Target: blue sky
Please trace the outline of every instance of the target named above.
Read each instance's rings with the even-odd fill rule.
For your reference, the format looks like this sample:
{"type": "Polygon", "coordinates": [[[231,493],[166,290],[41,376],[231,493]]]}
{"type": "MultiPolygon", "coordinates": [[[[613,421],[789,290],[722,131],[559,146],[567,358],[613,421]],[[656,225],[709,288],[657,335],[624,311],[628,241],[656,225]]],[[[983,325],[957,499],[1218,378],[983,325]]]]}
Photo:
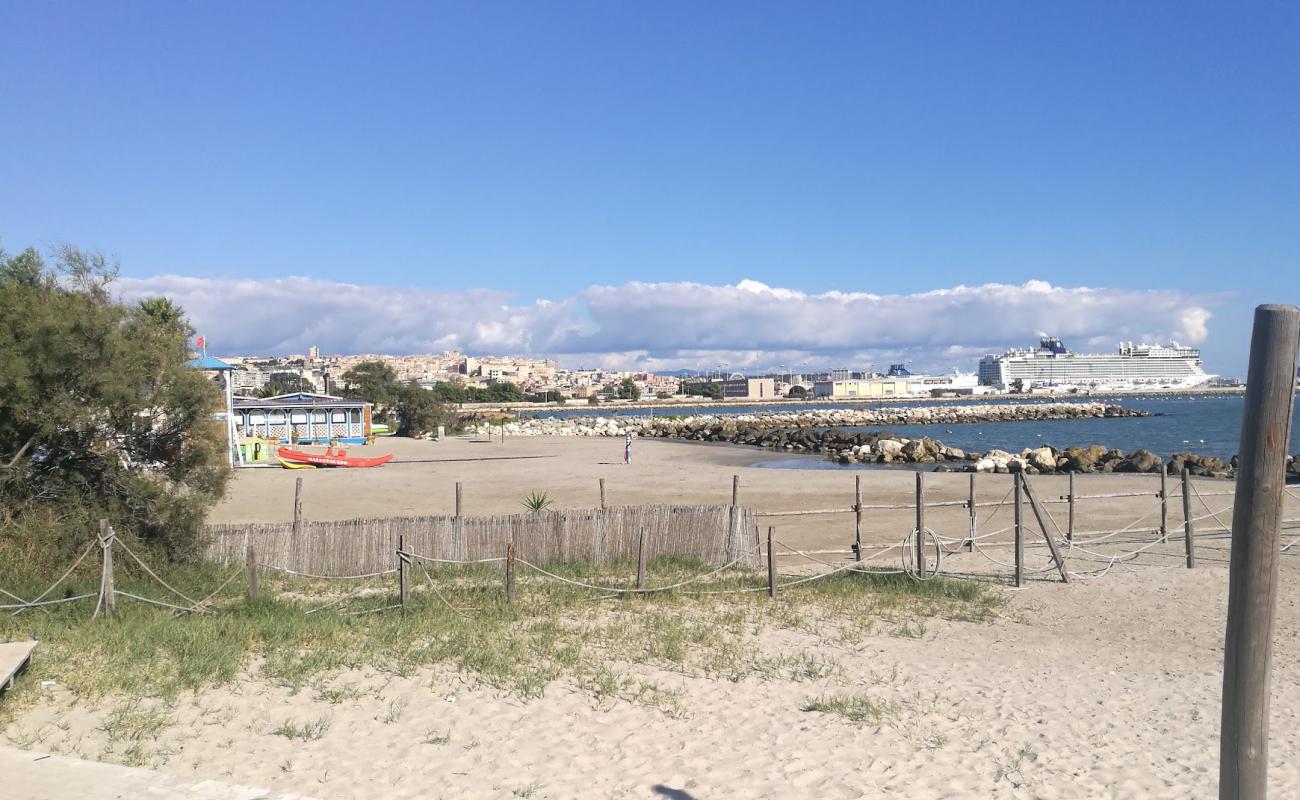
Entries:
{"type": "MultiPolygon", "coordinates": [[[[721,360],[758,367],[801,358],[825,363],[910,357],[921,365],[973,367],[972,354],[1048,332],[1068,332],[1076,346],[1195,333],[1194,308],[1210,312],[1202,345],[1212,371],[1242,374],[1253,304],[1300,301],[1300,6],[1275,2],[1233,7],[1191,3],[806,3],[122,4],[50,2],[0,5],[0,244],[9,249],[69,242],[119,255],[134,292],[169,291],[188,301],[196,323],[239,348],[284,349],[315,341],[332,350],[517,347],[579,360],[624,359],[662,366],[721,360]],[[825,292],[878,294],[906,336],[853,327],[828,337],[772,337],[749,304],[715,319],[734,335],[701,338],[696,300],[748,280],[773,288],[783,326],[826,326],[825,292]],[[1024,285],[1107,288],[1112,305],[1074,304],[1068,292],[1034,313],[1032,291],[1009,306],[973,301],[932,311],[968,314],[966,326],[943,326],[942,338],[899,312],[915,294],[983,284],[1024,285]],[[272,295],[284,290],[304,332],[259,339],[235,322],[222,297],[272,295]],[[416,296],[423,303],[391,314],[408,326],[394,335],[342,336],[348,308],[370,308],[340,281],[397,306],[416,296]],[[634,281],[656,285],[654,304],[618,303],[619,313],[650,315],[628,329],[593,303],[593,285],[644,298],[634,281]],[[481,310],[476,318],[455,319],[441,300],[481,310]],[[289,276],[311,278],[310,288],[286,289],[289,276]],[[987,318],[1017,313],[985,333],[987,318]]],[[[878,313],[871,303],[843,313],[878,313]]]]}

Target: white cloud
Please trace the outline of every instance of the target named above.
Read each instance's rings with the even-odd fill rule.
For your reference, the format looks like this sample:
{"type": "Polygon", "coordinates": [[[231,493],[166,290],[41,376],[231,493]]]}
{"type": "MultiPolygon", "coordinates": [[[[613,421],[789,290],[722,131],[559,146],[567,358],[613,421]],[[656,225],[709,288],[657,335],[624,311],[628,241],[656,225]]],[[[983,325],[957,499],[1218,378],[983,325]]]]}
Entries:
{"type": "Polygon", "coordinates": [[[571,297],[523,302],[509,293],[485,289],[446,291],[342,284],[301,277],[255,280],[166,276],[120,280],[119,291],[127,300],[161,293],[180,303],[217,353],[303,353],[313,343],[326,352],[403,354],[458,348],[466,352],[556,356],[562,363],[661,369],[728,366],[731,370],[812,366],[867,365],[909,360],[920,368],[972,367],[979,353],[1033,342],[1041,331],[1057,335],[1079,348],[1110,347],[1119,340],[1204,342],[1210,315],[1198,297],[1175,290],[1144,291],[1055,286],[1037,279],[1021,285],[960,286],[904,295],[833,291],[813,294],[745,280],[733,285],[632,282],[616,286],[591,286],[571,297]]]}

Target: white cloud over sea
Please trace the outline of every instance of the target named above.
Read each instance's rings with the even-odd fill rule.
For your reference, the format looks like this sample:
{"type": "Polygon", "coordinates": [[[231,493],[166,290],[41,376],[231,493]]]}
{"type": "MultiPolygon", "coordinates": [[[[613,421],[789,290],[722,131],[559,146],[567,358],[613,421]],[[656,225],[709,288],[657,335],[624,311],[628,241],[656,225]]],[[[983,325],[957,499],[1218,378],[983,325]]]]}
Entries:
{"type": "Polygon", "coordinates": [[[1176,290],[1138,290],[1055,286],[1042,281],[957,287],[907,294],[879,294],[837,291],[810,293],[743,280],[732,286],[679,282],[593,285],[571,296],[527,302],[510,293],[488,289],[446,290],[355,285],[298,277],[254,280],[164,275],[146,278],[119,278],[118,290],[125,300],[164,294],[180,304],[217,354],[290,354],[318,345],[323,352],[404,354],[458,349],[473,354],[511,354],[556,357],[563,365],[658,369],[714,367],[725,362],[732,369],[877,364],[906,359],[923,369],[972,368],[981,353],[1033,343],[1040,331],[1058,335],[1077,349],[1111,349],[1119,340],[1204,342],[1210,317],[1204,298],[1176,290]]]}

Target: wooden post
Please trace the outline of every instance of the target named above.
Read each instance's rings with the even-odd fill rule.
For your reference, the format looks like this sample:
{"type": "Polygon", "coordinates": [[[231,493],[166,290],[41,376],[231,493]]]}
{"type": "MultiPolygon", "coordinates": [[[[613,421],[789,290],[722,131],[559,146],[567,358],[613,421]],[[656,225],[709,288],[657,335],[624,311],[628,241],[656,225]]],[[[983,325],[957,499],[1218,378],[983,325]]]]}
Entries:
{"type": "Polygon", "coordinates": [[[924,576],[926,565],[924,550],[925,504],[924,473],[919,471],[916,474],[915,502],[916,506],[915,517],[916,538],[915,547],[915,561],[918,576],[924,576]]]}
{"type": "Polygon", "coordinates": [[[506,602],[514,605],[516,597],[516,545],[512,542],[507,545],[506,564],[506,602]]]}
{"type": "Polygon", "coordinates": [[[739,474],[733,474],[733,482],[731,504],[729,512],[729,524],[726,561],[730,562],[739,557],[739,514],[738,507],[740,478],[739,474]]]}
{"type": "Polygon", "coordinates": [[[397,557],[398,561],[399,595],[400,603],[404,609],[409,604],[410,590],[410,560],[405,547],[404,534],[398,534],[398,548],[397,557]]]}
{"type": "Polygon", "coordinates": [[[646,537],[645,527],[642,527],[639,531],[637,558],[637,569],[636,586],[637,590],[645,590],[646,586],[647,568],[646,537]]]}
{"type": "Polygon", "coordinates": [[[1191,509],[1191,492],[1189,471],[1185,466],[1181,474],[1182,487],[1182,500],[1184,519],[1184,531],[1186,555],[1186,565],[1188,569],[1195,567],[1194,524],[1191,509]]]}
{"type": "Polygon", "coordinates": [[[1162,466],[1160,473],[1160,488],[1159,492],[1160,496],[1160,540],[1162,543],[1167,542],[1168,532],[1168,514],[1167,491],[1167,470],[1162,466]]]}
{"type": "Polygon", "coordinates": [[[247,596],[250,601],[256,600],[259,586],[258,585],[259,580],[255,550],[254,546],[251,542],[247,545],[246,552],[247,596]]]}
{"type": "Polygon", "coordinates": [[[597,515],[593,546],[593,558],[596,564],[604,563],[604,552],[606,521],[606,489],[605,480],[602,476],[599,480],[600,509],[597,515]]]}
{"type": "Polygon", "coordinates": [[[1023,476],[1022,472],[1015,472],[1014,477],[1014,552],[1015,570],[1014,583],[1018,588],[1023,586],[1024,576],[1023,562],[1024,552],[1022,509],[1022,484],[1023,476]]]}
{"type": "Polygon", "coordinates": [[[1300,310],[1294,306],[1263,305],[1256,308],[1250,352],[1233,511],[1220,744],[1220,800],[1263,800],[1267,794],[1267,779],[1271,648],[1280,556],[1279,545],[1285,486],[1285,466],[1294,402],[1298,344],[1300,340],[1300,310]]]}
{"type": "Polygon", "coordinates": [[[463,560],[465,548],[464,543],[463,500],[463,489],[461,481],[456,481],[455,486],[455,504],[453,524],[454,549],[456,559],[463,560]]]}
{"type": "Polygon", "coordinates": [[[976,482],[977,473],[972,472],[969,476],[968,505],[969,520],[968,524],[969,528],[968,552],[974,552],[976,546],[977,528],[977,505],[976,482]]]}
{"type": "Polygon", "coordinates": [[[1068,474],[1068,504],[1067,527],[1066,537],[1068,541],[1072,542],[1075,528],[1075,492],[1074,483],[1075,473],[1072,469],[1068,474]]]}
{"type": "Polygon", "coordinates": [[[862,522],[862,506],[861,475],[855,475],[855,497],[854,501],[855,523],[855,541],[854,548],[856,561],[862,561],[863,557],[861,544],[862,522]]]}
{"type": "Polygon", "coordinates": [[[102,609],[106,615],[111,615],[115,610],[115,598],[113,556],[113,542],[115,535],[107,519],[100,519],[99,524],[99,541],[102,557],[100,596],[100,601],[102,609]]]}
{"type": "Polygon", "coordinates": [[[303,517],[303,505],[302,500],[303,478],[298,476],[295,480],[295,488],[293,510],[292,535],[291,536],[295,567],[299,569],[303,568],[302,541],[303,517]]]}
{"type": "Polygon", "coordinates": [[[775,598],[778,592],[776,567],[774,549],[774,527],[769,526],[767,541],[768,591],[770,598],[775,598]]]}

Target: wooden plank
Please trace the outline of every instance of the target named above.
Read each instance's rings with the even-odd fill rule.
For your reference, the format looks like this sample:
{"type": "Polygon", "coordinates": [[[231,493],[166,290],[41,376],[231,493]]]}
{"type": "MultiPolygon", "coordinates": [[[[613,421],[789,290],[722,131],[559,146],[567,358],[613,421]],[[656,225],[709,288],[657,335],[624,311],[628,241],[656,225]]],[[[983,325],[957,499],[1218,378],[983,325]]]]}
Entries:
{"type": "Polygon", "coordinates": [[[512,542],[507,545],[506,562],[506,602],[513,605],[516,601],[516,545],[512,542]]]}
{"type": "Polygon", "coordinates": [[[1219,797],[1224,800],[1263,800],[1267,795],[1267,781],[1271,654],[1278,579],[1280,527],[1284,507],[1286,462],[1294,404],[1297,358],[1300,345],[1300,309],[1290,305],[1263,305],[1256,308],[1249,360],[1232,526],[1220,744],[1219,797]]]}
{"type": "Polygon", "coordinates": [[[113,555],[113,543],[114,533],[107,519],[100,519],[99,524],[99,540],[102,555],[100,597],[100,606],[106,615],[111,615],[115,610],[115,597],[113,555]]]}
{"type": "Polygon", "coordinates": [[[15,678],[29,666],[32,653],[39,642],[34,640],[0,643],[0,690],[6,690],[13,687],[15,678]]]}
{"type": "Polygon", "coordinates": [[[1046,523],[1043,513],[1032,490],[1030,482],[1027,477],[1022,477],[1024,492],[1041,530],[1064,583],[1069,583],[1069,575],[1054,538],[1046,523]]]}
{"type": "Polygon", "coordinates": [[[974,552],[976,545],[976,538],[978,533],[976,482],[977,473],[972,472],[969,476],[969,488],[967,505],[969,516],[968,525],[969,531],[968,548],[968,552],[974,552]]]}

